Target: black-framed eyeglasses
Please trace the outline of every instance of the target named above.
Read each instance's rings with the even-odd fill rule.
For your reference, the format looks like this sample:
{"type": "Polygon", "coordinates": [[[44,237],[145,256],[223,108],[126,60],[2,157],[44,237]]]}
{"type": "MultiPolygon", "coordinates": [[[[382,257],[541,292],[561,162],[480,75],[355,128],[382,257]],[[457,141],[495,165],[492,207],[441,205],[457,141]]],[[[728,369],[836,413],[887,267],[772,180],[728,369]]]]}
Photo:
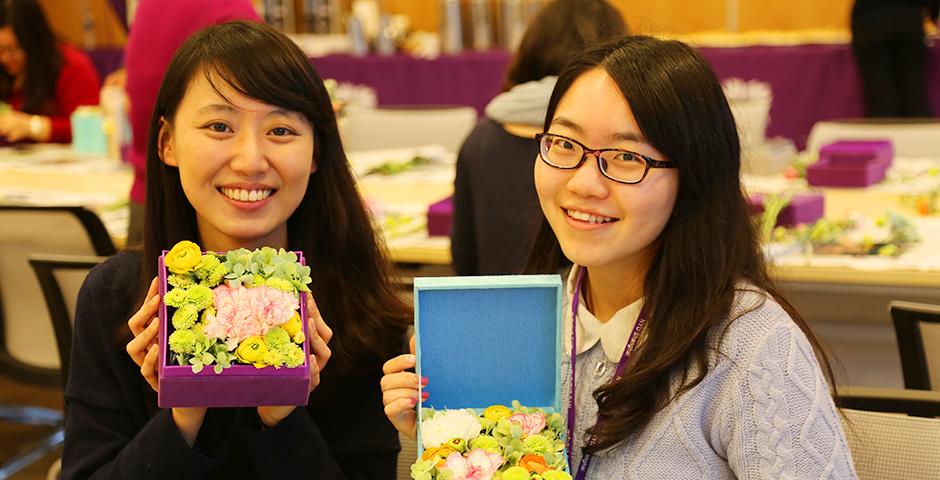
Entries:
{"type": "Polygon", "coordinates": [[[638,153],[621,149],[591,149],[576,140],[560,135],[548,133],[539,133],[535,137],[539,144],[540,158],[547,164],[558,169],[576,169],[580,167],[588,155],[593,155],[596,159],[601,173],[606,177],[619,183],[630,184],[637,184],[644,180],[648,173],[650,168],[676,168],[672,161],[656,160],[638,153]]]}

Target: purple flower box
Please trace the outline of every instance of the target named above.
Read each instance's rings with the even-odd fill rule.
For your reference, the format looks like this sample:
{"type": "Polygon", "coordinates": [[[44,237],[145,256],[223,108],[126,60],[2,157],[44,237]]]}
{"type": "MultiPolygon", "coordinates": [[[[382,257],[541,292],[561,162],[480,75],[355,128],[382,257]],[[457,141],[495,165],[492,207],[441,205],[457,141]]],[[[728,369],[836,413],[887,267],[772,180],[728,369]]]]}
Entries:
{"type": "MultiPolygon", "coordinates": [[[[820,194],[797,194],[792,197],[789,204],[781,210],[777,218],[776,226],[784,226],[789,227],[814,222],[823,216],[825,204],[824,195],[820,194]]],[[[748,210],[751,215],[756,215],[761,214],[764,210],[764,194],[751,194],[748,198],[748,210]]]]}
{"type": "MultiPolygon", "coordinates": [[[[163,251],[158,264],[161,301],[159,312],[160,329],[159,334],[160,348],[158,374],[158,404],[159,408],[180,407],[236,407],[306,405],[308,401],[310,374],[308,341],[303,342],[305,361],[301,367],[269,367],[257,368],[252,365],[234,364],[217,375],[210,366],[195,375],[191,367],[171,364],[167,342],[172,326],[167,313],[167,305],[161,300],[167,292],[167,270],[163,260],[168,251],[163,251]]],[[[300,292],[300,314],[304,332],[307,332],[306,292],[300,292]]],[[[302,252],[295,252],[301,264],[305,264],[302,252]]]]}
{"type": "Polygon", "coordinates": [[[453,197],[448,197],[429,206],[427,214],[427,228],[429,236],[449,236],[453,220],[453,197]]]}
{"type": "Polygon", "coordinates": [[[865,187],[883,180],[893,159],[893,147],[889,140],[860,140],[856,141],[839,141],[823,146],[820,150],[819,161],[807,167],[806,179],[810,185],[819,186],[850,187],[865,187]]]}

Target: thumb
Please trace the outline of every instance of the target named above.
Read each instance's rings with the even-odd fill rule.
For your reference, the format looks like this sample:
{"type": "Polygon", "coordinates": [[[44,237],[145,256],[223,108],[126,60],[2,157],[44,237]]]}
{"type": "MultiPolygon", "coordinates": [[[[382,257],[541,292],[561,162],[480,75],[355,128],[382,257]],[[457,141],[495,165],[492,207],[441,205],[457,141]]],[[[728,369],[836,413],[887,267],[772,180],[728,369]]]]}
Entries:
{"type": "Polygon", "coordinates": [[[415,335],[412,335],[410,339],[410,352],[411,354],[415,354],[416,346],[416,339],[415,335]]]}

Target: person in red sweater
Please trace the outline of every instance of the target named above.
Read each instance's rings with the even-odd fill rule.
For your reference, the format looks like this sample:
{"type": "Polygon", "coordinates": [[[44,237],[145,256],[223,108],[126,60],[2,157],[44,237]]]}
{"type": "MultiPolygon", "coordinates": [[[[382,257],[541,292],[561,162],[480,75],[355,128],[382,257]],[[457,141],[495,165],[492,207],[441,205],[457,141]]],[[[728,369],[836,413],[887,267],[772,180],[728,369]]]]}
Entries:
{"type": "Polygon", "coordinates": [[[56,40],[41,8],[35,0],[9,0],[0,4],[0,99],[10,106],[0,115],[0,136],[8,142],[30,141],[67,143],[71,141],[70,115],[80,105],[98,105],[100,85],[99,77],[90,59],[83,53],[56,40]]]}

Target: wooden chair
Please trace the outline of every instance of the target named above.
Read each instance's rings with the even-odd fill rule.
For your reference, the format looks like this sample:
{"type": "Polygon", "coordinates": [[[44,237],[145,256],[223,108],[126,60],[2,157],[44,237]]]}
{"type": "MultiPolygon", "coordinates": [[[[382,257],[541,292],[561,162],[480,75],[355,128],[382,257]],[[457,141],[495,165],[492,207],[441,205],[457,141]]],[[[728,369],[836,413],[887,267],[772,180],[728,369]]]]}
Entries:
{"type": "Polygon", "coordinates": [[[940,416],[940,392],[861,388],[839,388],[839,394],[842,401],[843,425],[856,469],[860,480],[924,480],[940,478],[940,418],[923,418],[940,416]]]}
{"type": "Polygon", "coordinates": [[[340,127],[344,148],[349,151],[358,151],[414,147],[430,144],[441,144],[450,152],[456,152],[475,125],[477,120],[476,112],[472,107],[460,106],[458,107],[402,107],[356,108],[349,110],[340,127]]]}
{"type": "MultiPolygon", "coordinates": [[[[0,373],[22,382],[45,386],[64,385],[60,367],[61,363],[60,350],[62,344],[57,340],[41,287],[30,267],[28,256],[35,253],[110,255],[116,251],[102,222],[93,212],[78,206],[68,207],[0,206],[0,286],[0,373]]],[[[6,478],[61,445],[64,435],[62,428],[64,417],[62,411],[27,405],[2,404],[0,408],[0,420],[15,423],[53,426],[53,431],[33,444],[24,446],[15,456],[0,466],[0,478],[6,478]]],[[[66,342],[64,349],[67,358],[68,346],[66,342]]]]}
{"type": "Polygon", "coordinates": [[[895,327],[904,379],[905,389],[940,390],[940,306],[920,303],[895,301],[890,304],[889,310],[895,327]]]}

